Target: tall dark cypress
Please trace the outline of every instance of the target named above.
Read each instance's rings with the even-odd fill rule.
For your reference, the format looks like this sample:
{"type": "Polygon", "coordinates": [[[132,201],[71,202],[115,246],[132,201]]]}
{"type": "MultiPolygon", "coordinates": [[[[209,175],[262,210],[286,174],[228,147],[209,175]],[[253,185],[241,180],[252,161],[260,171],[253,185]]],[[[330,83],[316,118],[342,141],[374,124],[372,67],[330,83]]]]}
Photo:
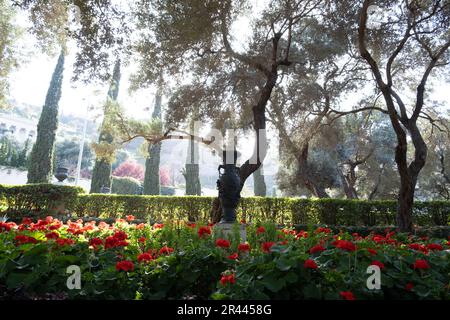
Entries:
{"type": "MultiPolygon", "coordinates": [[[[143,193],[147,195],[160,195],[160,176],[159,172],[160,162],[161,142],[156,144],[150,144],[148,147],[148,151],[149,155],[146,160],[143,193]]],[[[157,119],[161,120],[161,96],[158,92],[155,99],[155,104],[152,115],[152,119],[157,119]]]]}
{"type": "Polygon", "coordinates": [[[199,177],[199,152],[198,148],[199,148],[198,144],[195,140],[191,139],[189,142],[188,147],[187,160],[185,165],[185,169],[183,173],[185,180],[186,184],[185,191],[186,195],[201,195],[201,185],[199,177]]]}
{"type": "MultiPolygon", "coordinates": [[[[99,143],[104,142],[109,143],[113,143],[113,136],[105,129],[105,125],[109,120],[110,115],[107,107],[110,101],[116,101],[118,96],[120,80],[121,76],[120,69],[120,60],[117,60],[114,67],[113,74],[110,86],[108,91],[107,98],[108,102],[106,104],[104,114],[104,119],[100,131],[99,139],[99,143]]],[[[95,163],[93,170],[91,184],[90,193],[99,193],[102,187],[111,188],[111,181],[112,165],[110,160],[102,158],[97,157],[95,163]]]]}
{"type": "Polygon", "coordinates": [[[259,169],[254,172],[253,171],[254,187],[254,195],[256,196],[260,196],[265,197],[267,193],[265,180],[262,171],[263,165],[261,165],[259,169]]]}
{"type": "Polygon", "coordinates": [[[54,71],[52,77],[49,88],[47,92],[45,103],[43,107],[37,127],[37,136],[36,141],[31,151],[28,172],[28,183],[47,183],[51,182],[53,171],[53,159],[55,139],[58,123],[58,109],[61,96],[65,55],[63,49],[60,54],[54,71]]]}

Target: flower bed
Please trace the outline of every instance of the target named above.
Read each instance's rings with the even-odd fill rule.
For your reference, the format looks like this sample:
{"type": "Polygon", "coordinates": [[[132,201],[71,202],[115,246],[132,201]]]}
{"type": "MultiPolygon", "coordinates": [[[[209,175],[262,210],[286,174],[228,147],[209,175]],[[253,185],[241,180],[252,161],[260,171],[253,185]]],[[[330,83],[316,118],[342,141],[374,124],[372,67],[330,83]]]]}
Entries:
{"type": "Polygon", "coordinates": [[[182,222],[149,225],[131,223],[134,217],[128,216],[128,221],[121,219],[112,224],[80,221],[63,223],[51,217],[35,222],[25,218],[21,224],[0,223],[0,298],[47,299],[347,299],[450,299],[450,254],[446,251],[450,248],[448,239],[436,239],[396,233],[389,230],[378,234],[372,233],[365,237],[345,232],[334,234],[329,228],[318,228],[309,230],[277,229],[273,224],[247,225],[247,243],[239,240],[239,227],[227,238],[215,231],[214,226],[189,224],[182,222]],[[381,290],[371,290],[366,285],[369,265],[379,266],[381,273],[381,290]],[[79,266],[81,273],[81,289],[69,289],[67,267],[79,266]]]}

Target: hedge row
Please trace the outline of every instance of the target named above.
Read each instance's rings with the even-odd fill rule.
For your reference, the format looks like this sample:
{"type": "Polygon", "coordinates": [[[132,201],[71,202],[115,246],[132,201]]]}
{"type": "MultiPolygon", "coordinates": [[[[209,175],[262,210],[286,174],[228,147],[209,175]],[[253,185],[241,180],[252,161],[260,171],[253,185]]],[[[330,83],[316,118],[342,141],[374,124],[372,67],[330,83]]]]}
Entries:
{"type": "MultiPolygon", "coordinates": [[[[53,213],[63,204],[68,212],[75,216],[82,217],[115,218],[123,217],[130,214],[147,221],[164,221],[168,219],[175,219],[197,221],[209,221],[212,197],[190,196],[147,196],[125,195],[95,194],[83,194],[81,189],[67,186],[36,184],[38,185],[8,186],[0,186],[0,206],[2,211],[10,216],[18,217],[32,213],[42,214],[53,213]]],[[[317,224],[359,226],[395,225],[396,201],[372,201],[360,200],[326,199],[273,198],[269,197],[242,197],[238,210],[238,218],[249,222],[256,221],[272,221],[283,224],[291,223],[296,224],[317,224]]],[[[429,201],[427,202],[416,202],[414,208],[414,222],[418,225],[450,225],[450,201],[429,201]]]]}

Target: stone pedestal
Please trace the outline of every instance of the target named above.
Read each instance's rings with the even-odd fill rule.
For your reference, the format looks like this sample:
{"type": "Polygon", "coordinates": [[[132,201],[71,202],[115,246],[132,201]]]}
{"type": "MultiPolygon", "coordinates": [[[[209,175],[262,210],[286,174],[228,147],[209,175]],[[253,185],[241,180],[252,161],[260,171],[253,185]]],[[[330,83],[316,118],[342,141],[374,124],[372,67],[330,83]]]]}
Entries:
{"type": "MultiPolygon", "coordinates": [[[[218,223],[214,225],[213,232],[216,234],[223,234],[223,238],[229,239],[232,237],[233,231],[233,227],[236,223],[218,223]]],[[[239,226],[239,232],[241,240],[241,242],[246,242],[246,230],[245,225],[241,224],[239,226]]]]}

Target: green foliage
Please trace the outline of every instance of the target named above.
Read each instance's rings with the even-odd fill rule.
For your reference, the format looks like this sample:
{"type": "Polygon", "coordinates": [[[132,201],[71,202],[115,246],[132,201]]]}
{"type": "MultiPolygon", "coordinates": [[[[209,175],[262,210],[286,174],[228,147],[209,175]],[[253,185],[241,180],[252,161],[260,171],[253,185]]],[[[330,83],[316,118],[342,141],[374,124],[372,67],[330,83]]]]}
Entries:
{"type": "MultiPolygon", "coordinates": [[[[395,225],[397,201],[378,201],[331,199],[310,199],[288,198],[258,197],[247,197],[241,199],[238,209],[238,220],[242,219],[248,222],[271,221],[281,224],[301,224],[306,225],[319,224],[362,227],[367,226],[390,226],[395,225]]],[[[211,206],[214,197],[194,196],[153,196],[98,194],[82,194],[71,191],[66,201],[64,197],[58,198],[67,203],[65,207],[78,217],[120,218],[129,215],[133,215],[140,219],[155,221],[180,220],[203,221],[209,221],[211,206]]],[[[69,186],[44,185],[38,185],[40,192],[26,186],[13,187],[15,191],[6,194],[2,191],[2,203],[3,211],[10,212],[18,212],[48,210],[48,201],[42,194],[48,186],[51,190],[60,190],[57,188],[68,188],[63,190],[80,190],[69,186]]],[[[415,202],[413,213],[415,224],[422,226],[445,226],[450,224],[450,201],[426,201],[424,202],[415,202]]],[[[9,190],[7,186],[1,189],[9,190]]]]}
{"type": "Polygon", "coordinates": [[[45,215],[52,212],[57,207],[62,204],[70,206],[77,201],[77,196],[83,192],[83,188],[78,187],[49,184],[28,184],[14,186],[0,185],[0,195],[2,211],[8,212],[8,215],[20,217],[20,216],[33,214],[40,215],[45,215]]]}
{"type": "Polygon", "coordinates": [[[131,177],[112,177],[111,192],[113,194],[135,194],[133,195],[140,194],[142,188],[141,184],[138,180],[131,177]]]}
{"type": "Polygon", "coordinates": [[[27,164],[29,147],[30,143],[30,139],[26,140],[23,146],[20,146],[18,142],[14,139],[7,136],[2,136],[0,139],[0,165],[10,166],[17,168],[26,168],[27,164]]]}
{"type": "Polygon", "coordinates": [[[111,127],[114,121],[113,118],[119,107],[116,101],[118,94],[121,75],[120,68],[120,60],[117,60],[115,64],[113,74],[107,96],[107,100],[104,109],[104,117],[100,131],[98,143],[94,143],[92,146],[96,154],[96,161],[93,169],[90,192],[93,193],[99,193],[101,189],[103,187],[111,188],[111,182],[112,162],[114,161],[115,153],[117,148],[113,143],[114,139],[111,127]]]}
{"type": "Polygon", "coordinates": [[[6,99],[9,89],[8,77],[11,72],[18,67],[20,58],[19,51],[16,45],[17,40],[21,36],[22,32],[21,28],[14,23],[15,15],[16,13],[7,0],[0,0],[0,78],[0,109],[4,108],[8,105],[6,99]]]}
{"type": "Polygon", "coordinates": [[[64,51],[61,51],[58,61],[53,74],[46,98],[37,127],[37,137],[30,156],[30,163],[28,173],[28,183],[47,183],[51,182],[51,178],[53,171],[53,163],[55,136],[58,124],[58,115],[59,101],[61,97],[61,91],[64,66],[64,51]]]}
{"type": "Polygon", "coordinates": [[[327,228],[310,229],[308,232],[277,228],[273,223],[246,226],[247,238],[247,249],[239,249],[240,240],[229,236],[227,245],[217,246],[217,240],[223,236],[216,233],[214,227],[176,222],[170,222],[163,225],[135,224],[120,221],[110,224],[83,223],[79,221],[63,223],[55,218],[49,217],[36,223],[25,223],[18,226],[12,223],[0,223],[0,298],[27,298],[60,297],[68,299],[236,299],[248,300],[259,299],[315,299],[335,300],[343,298],[341,292],[350,292],[358,300],[424,299],[445,300],[450,299],[448,287],[450,267],[450,255],[444,251],[448,246],[448,242],[441,238],[422,239],[416,236],[386,231],[366,237],[346,232],[335,234],[327,228]],[[381,288],[377,290],[367,290],[367,268],[375,261],[381,262],[381,288]],[[81,290],[70,290],[67,286],[67,267],[74,264],[80,267],[81,290]],[[418,260],[424,260],[428,268],[414,268],[418,260]],[[313,253],[310,249],[318,245],[322,247],[313,253]],[[267,250],[267,242],[274,244],[267,250]],[[127,268],[120,267],[126,261],[127,268]]]}

